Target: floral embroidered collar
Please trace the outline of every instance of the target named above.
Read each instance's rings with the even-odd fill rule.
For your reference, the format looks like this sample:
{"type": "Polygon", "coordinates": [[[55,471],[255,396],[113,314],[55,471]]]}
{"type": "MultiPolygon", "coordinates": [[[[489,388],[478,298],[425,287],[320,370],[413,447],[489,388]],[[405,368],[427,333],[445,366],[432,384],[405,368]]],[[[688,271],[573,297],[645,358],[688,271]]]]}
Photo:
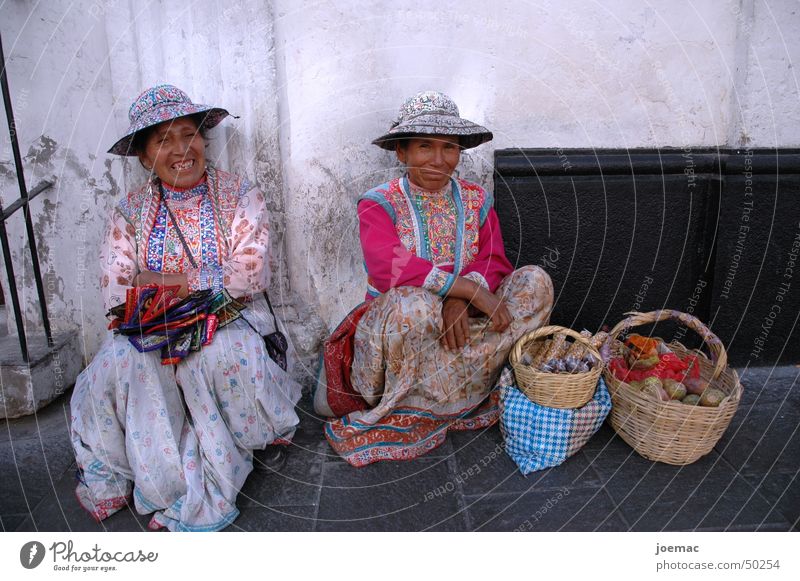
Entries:
{"type": "Polygon", "coordinates": [[[208,191],[208,184],[207,173],[203,177],[198,183],[191,187],[187,188],[176,188],[174,187],[159,181],[163,195],[165,199],[178,201],[190,199],[199,196],[204,196],[208,191]]]}
{"type": "Polygon", "coordinates": [[[441,189],[432,191],[421,188],[412,182],[407,175],[403,178],[410,194],[417,196],[430,197],[439,197],[450,196],[452,191],[452,179],[441,189]]]}

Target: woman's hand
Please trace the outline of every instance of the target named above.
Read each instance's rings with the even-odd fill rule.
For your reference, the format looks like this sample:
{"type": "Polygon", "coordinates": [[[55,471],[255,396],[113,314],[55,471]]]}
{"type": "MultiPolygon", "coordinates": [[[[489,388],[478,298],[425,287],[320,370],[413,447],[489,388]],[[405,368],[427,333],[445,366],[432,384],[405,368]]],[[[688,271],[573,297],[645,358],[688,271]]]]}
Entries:
{"type": "Polygon", "coordinates": [[[492,329],[496,332],[502,332],[506,330],[512,321],[512,318],[505,302],[489,291],[481,287],[470,302],[475,307],[490,318],[492,325],[492,329]]]}
{"type": "Polygon", "coordinates": [[[187,274],[168,274],[146,270],[143,270],[134,278],[134,286],[144,286],[149,284],[153,284],[161,286],[173,286],[180,285],[180,289],[178,295],[181,299],[189,295],[187,274]]]}
{"type": "MultiPolygon", "coordinates": [[[[445,304],[452,299],[460,299],[470,304],[481,312],[489,317],[492,323],[492,329],[496,332],[504,332],[511,323],[512,319],[505,302],[482,286],[467,278],[458,276],[455,280],[450,289],[445,300],[445,304]]],[[[443,303],[443,318],[445,322],[445,332],[448,332],[447,319],[444,319],[445,309],[443,303]]],[[[448,307],[454,310],[455,307],[448,307]]]]}
{"type": "Polygon", "coordinates": [[[459,298],[449,297],[444,299],[442,306],[443,332],[441,338],[442,345],[449,350],[453,351],[462,349],[467,344],[469,337],[468,312],[469,302],[459,298]]]}

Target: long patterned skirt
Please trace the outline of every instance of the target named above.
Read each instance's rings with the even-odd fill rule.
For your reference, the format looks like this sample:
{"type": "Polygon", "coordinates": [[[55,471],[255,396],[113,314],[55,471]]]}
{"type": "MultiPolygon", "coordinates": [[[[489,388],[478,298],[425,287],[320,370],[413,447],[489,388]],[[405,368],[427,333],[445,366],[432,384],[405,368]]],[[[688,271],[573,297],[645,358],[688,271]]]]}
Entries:
{"type": "Polygon", "coordinates": [[[268,357],[261,337],[239,320],[216,333],[213,343],[174,366],[161,366],[159,352],[139,353],[125,337],[109,335],[90,365],[78,377],[71,402],[71,438],[79,468],[80,479],[76,492],[79,502],[98,522],[129,504],[131,495],[139,514],[155,513],[149,527],[188,531],[219,530],[229,525],[239,515],[235,500],[252,468],[252,451],[274,442],[291,440],[299,420],[294,410],[302,387],[268,357]]]}
{"type": "Polygon", "coordinates": [[[356,402],[350,409],[338,409],[344,416],[327,422],[325,430],[327,439],[336,452],[352,465],[361,466],[380,460],[408,460],[426,453],[443,443],[448,429],[476,429],[490,425],[498,419],[497,401],[491,389],[514,343],[526,333],[548,323],[553,303],[553,286],[549,276],[541,267],[527,266],[517,270],[504,279],[496,294],[504,298],[513,319],[512,324],[502,333],[493,332],[488,317],[470,318],[470,343],[460,351],[449,351],[440,344],[442,325],[441,298],[426,290],[414,287],[399,287],[389,291],[364,308],[355,332],[351,375],[352,393],[343,393],[328,382],[327,393],[332,410],[343,401],[356,402]]]}

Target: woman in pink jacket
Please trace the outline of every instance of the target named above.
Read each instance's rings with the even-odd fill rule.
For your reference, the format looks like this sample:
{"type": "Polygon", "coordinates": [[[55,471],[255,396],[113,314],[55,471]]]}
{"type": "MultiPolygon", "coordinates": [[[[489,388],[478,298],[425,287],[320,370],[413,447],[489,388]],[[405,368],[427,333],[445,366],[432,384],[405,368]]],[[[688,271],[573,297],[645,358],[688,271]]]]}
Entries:
{"type": "Polygon", "coordinates": [[[477,146],[493,138],[487,129],[460,117],[454,101],[439,92],[421,92],[405,102],[392,129],[372,143],[396,153],[408,173],[361,195],[358,205],[360,236],[368,278],[366,301],[349,314],[325,345],[323,372],[315,398],[317,412],[336,417],[326,424],[326,435],[332,447],[352,465],[359,466],[380,460],[410,459],[431,451],[443,442],[448,429],[472,429],[487,426],[497,420],[497,406],[490,390],[514,342],[525,333],[547,323],[553,302],[553,287],[549,276],[537,266],[514,269],[507,259],[491,194],[476,184],[453,177],[462,150],[477,146]]]}

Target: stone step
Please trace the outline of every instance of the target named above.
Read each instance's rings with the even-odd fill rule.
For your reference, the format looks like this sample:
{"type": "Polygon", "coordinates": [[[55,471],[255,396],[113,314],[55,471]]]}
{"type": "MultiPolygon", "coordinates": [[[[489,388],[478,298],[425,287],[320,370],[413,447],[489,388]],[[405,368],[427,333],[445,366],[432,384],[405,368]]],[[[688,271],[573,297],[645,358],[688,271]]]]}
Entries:
{"type": "Polygon", "coordinates": [[[80,346],[80,335],[77,331],[70,333],[64,332],[54,335],[54,348],[49,348],[43,335],[33,335],[28,337],[29,363],[24,362],[17,337],[8,335],[0,338],[0,371],[3,388],[0,392],[0,419],[15,418],[34,413],[63,393],[72,385],[83,366],[83,359],[80,346]]]}

